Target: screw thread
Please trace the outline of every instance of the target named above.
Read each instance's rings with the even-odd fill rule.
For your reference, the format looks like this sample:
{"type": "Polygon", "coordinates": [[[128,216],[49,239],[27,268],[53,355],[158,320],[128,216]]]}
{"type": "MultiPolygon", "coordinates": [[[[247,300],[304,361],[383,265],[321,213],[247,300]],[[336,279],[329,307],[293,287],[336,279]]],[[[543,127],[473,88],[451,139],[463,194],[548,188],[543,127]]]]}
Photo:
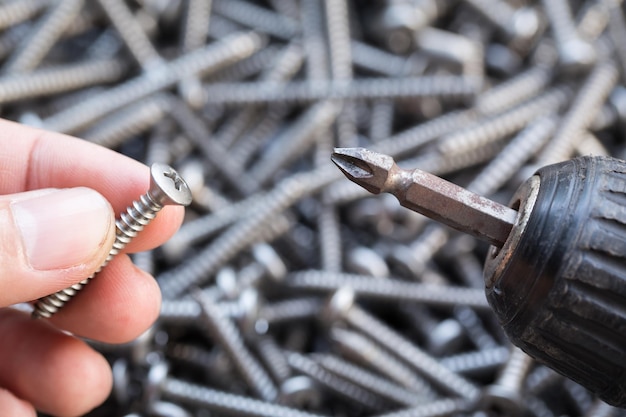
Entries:
{"type": "Polygon", "coordinates": [[[499,113],[509,109],[538,94],[547,87],[552,79],[553,72],[551,68],[543,65],[537,65],[511,78],[492,88],[479,96],[476,101],[476,107],[479,112],[484,115],[491,115],[499,113]]]}
{"type": "Polygon", "coordinates": [[[289,287],[303,290],[316,291],[334,291],[344,286],[352,288],[359,297],[395,301],[415,301],[430,305],[449,306],[464,305],[483,310],[489,310],[489,306],[485,298],[484,290],[461,287],[430,285],[403,281],[395,279],[374,280],[367,276],[344,273],[332,273],[321,271],[310,270],[289,274],[287,281],[289,287]]]}
{"type": "Polygon", "coordinates": [[[120,145],[128,139],[151,128],[160,120],[162,120],[168,109],[168,103],[159,96],[148,98],[130,106],[126,107],[106,118],[82,135],[86,140],[108,148],[114,148],[120,145]]]}
{"type": "Polygon", "coordinates": [[[541,115],[558,111],[566,102],[570,95],[570,89],[566,87],[556,87],[543,94],[504,112],[478,122],[465,130],[456,132],[441,139],[438,149],[445,154],[464,153],[471,149],[503,138],[520,130],[531,121],[541,115]]]}
{"type": "Polygon", "coordinates": [[[136,61],[145,69],[152,65],[162,62],[161,58],[137,20],[136,20],[128,6],[122,0],[98,0],[104,11],[136,61]]]}
{"type": "Polygon", "coordinates": [[[376,370],[404,387],[413,393],[413,395],[421,399],[434,399],[437,395],[432,386],[420,376],[394,356],[368,338],[358,333],[336,327],[331,330],[331,338],[345,356],[351,357],[376,370]]]}
{"type": "Polygon", "coordinates": [[[154,218],[156,214],[163,206],[153,199],[152,195],[148,192],[132,203],[120,216],[116,221],[116,238],[105,260],[97,270],[91,275],[78,283],[40,299],[35,303],[32,315],[35,318],[49,318],[57,312],[109,263],[116,255],[120,253],[129,242],[154,218]]]}
{"type": "Polygon", "coordinates": [[[378,396],[371,392],[367,391],[352,383],[342,378],[327,371],[307,356],[290,351],[287,355],[288,364],[294,369],[310,377],[319,383],[340,396],[349,400],[360,406],[364,406],[372,410],[380,410],[384,409],[384,403],[378,396]]]}
{"type": "Polygon", "coordinates": [[[435,358],[429,355],[382,322],[356,306],[352,306],[345,315],[346,321],[353,326],[393,352],[438,385],[442,389],[470,400],[474,400],[480,397],[480,391],[474,384],[440,364],[435,358]]]}
{"type": "Polygon", "coordinates": [[[467,335],[474,345],[482,350],[493,349],[497,348],[499,345],[490,333],[486,329],[477,313],[471,308],[464,306],[459,306],[454,309],[454,316],[464,329],[467,335]]]}
{"type": "Polygon", "coordinates": [[[49,68],[28,73],[11,75],[0,79],[0,104],[34,97],[39,97],[73,90],[97,84],[116,81],[125,73],[126,65],[122,62],[115,59],[109,60],[100,60],[49,68]]]}
{"type": "Polygon", "coordinates": [[[3,4],[0,8],[0,30],[3,30],[12,26],[15,26],[24,21],[27,20],[35,15],[49,3],[47,0],[22,0],[20,1],[15,1],[3,4]]]}
{"type": "Polygon", "coordinates": [[[42,17],[35,27],[21,43],[22,47],[17,49],[5,64],[4,69],[7,72],[12,72],[29,71],[38,66],[41,61],[64,31],[74,20],[79,13],[83,5],[83,0],[66,0],[58,2],[50,9],[46,15],[42,17]]]}
{"type": "Polygon", "coordinates": [[[46,129],[68,133],[73,132],[92,123],[99,118],[111,112],[143,98],[158,91],[172,86],[184,79],[194,75],[205,74],[212,72],[248,57],[261,48],[263,41],[261,37],[254,33],[239,33],[233,35],[207,47],[193,51],[173,61],[167,68],[157,67],[127,82],[103,92],[96,96],[60,112],[46,119],[43,123],[46,129]]]}
{"type": "Polygon", "coordinates": [[[312,354],[313,359],[326,370],[339,376],[363,388],[380,396],[380,397],[399,405],[412,406],[422,403],[425,400],[415,393],[383,377],[377,375],[361,367],[344,360],[339,357],[328,354],[312,354]]]}
{"type": "Polygon", "coordinates": [[[212,302],[210,298],[199,291],[193,294],[201,306],[202,312],[200,317],[204,325],[212,338],[214,338],[233,360],[235,366],[250,388],[262,399],[268,401],[273,401],[277,396],[277,390],[270,377],[251,353],[244,344],[241,334],[229,318],[225,317],[220,308],[212,302]]]}
{"type": "Polygon", "coordinates": [[[226,411],[243,417],[247,416],[254,417],[322,417],[318,415],[302,411],[295,409],[228,393],[215,390],[192,384],[176,379],[169,378],[164,382],[163,389],[163,394],[170,398],[190,405],[203,407],[220,412],[226,411]]]}
{"type": "Polygon", "coordinates": [[[303,103],[322,100],[355,100],[393,98],[433,97],[454,102],[464,102],[476,95],[481,85],[472,77],[456,76],[423,76],[414,78],[380,78],[345,80],[320,80],[287,83],[278,88],[274,82],[227,83],[207,85],[205,89],[208,103],[214,104],[237,105],[250,105],[268,103],[303,103]]]}
{"type": "Polygon", "coordinates": [[[539,158],[538,164],[546,165],[569,159],[575,147],[584,137],[585,131],[591,123],[618,80],[619,75],[615,64],[608,61],[599,63],[588,76],[575,98],[570,108],[564,116],[552,140],[546,145],[539,158]]]}
{"type": "Polygon", "coordinates": [[[377,417],[443,417],[457,415],[466,409],[465,402],[454,399],[441,399],[443,400],[438,400],[411,408],[403,410],[380,415],[377,417]]]}
{"type": "Polygon", "coordinates": [[[509,349],[505,347],[494,347],[496,348],[481,349],[479,350],[442,358],[440,363],[453,372],[466,375],[471,374],[479,374],[491,371],[505,364],[509,357],[509,349]]]}
{"type": "Polygon", "coordinates": [[[298,34],[299,30],[297,22],[285,16],[280,15],[265,8],[257,6],[253,4],[237,0],[214,0],[213,11],[227,18],[264,33],[286,40],[292,39],[298,34]]]}

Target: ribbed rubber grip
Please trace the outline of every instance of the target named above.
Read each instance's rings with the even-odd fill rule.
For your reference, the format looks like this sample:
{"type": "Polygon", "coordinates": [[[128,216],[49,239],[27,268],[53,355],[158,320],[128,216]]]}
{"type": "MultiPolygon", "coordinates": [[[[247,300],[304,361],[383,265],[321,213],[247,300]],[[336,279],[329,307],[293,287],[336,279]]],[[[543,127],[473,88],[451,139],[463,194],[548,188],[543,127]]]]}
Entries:
{"type": "Polygon", "coordinates": [[[626,407],[626,161],[603,157],[584,157],[540,169],[536,174],[540,180],[535,203],[515,244],[508,248],[509,252],[487,259],[486,269],[487,295],[489,301],[511,341],[536,359],[584,386],[612,405],[626,407]]]}

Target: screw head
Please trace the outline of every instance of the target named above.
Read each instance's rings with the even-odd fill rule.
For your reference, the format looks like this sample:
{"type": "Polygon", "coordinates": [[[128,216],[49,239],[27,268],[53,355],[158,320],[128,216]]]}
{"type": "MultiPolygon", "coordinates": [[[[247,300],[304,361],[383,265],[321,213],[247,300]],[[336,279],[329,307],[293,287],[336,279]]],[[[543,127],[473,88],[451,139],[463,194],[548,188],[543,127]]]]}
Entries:
{"type": "Polygon", "coordinates": [[[171,167],[164,164],[156,163],[151,165],[151,181],[149,193],[160,205],[181,205],[186,206],[190,204],[192,200],[192,195],[189,187],[182,177],[171,167]]]}

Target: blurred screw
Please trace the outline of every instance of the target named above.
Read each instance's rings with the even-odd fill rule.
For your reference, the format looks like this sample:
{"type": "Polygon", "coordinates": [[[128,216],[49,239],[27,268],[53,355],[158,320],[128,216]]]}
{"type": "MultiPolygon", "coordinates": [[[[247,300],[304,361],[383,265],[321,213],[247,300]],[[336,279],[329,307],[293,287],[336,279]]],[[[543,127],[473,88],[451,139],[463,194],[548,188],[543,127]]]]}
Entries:
{"type": "Polygon", "coordinates": [[[560,65],[565,71],[572,72],[579,72],[587,70],[596,62],[597,58],[596,52],[593,46],[588,42],[580,37],[575,26],[570,7],[567,0],[542,0],[542,5],[550,24],[553,35],[555,39],[559,55],[560,65]]]}
{"type": "Polygon", "coordinates": [[[182,79],[193,75],[210,73],[247,57],[262,47],[263,41],[259,35],[253,33],[249,34],[235,34],[216,43],[182,56],[171,62],[168,67],[157,67],[142,75],[108,90],[94,97],[43,120],[44,127],[50,130],[68,133],[81,129],[108,113],[163,89],[172,86],[182,79]]]}
{"type": "Polygon", "coordinates": [[[173,400],[196,407],[200,407],[220,412],[224,411],[244,417],[274,417],[278,416],[289,417],[321,417],[320,415],[307,412],[245,397],[218,391],[172,378],[168,378],[164,382],[162,391],[164,396],[173,400]]]}
{"type": "Polygon", "coordinates": [[[46,54],[47,54],[63,32],[79,13],[83,4],[83,0],[64,0],[52,5],[44,16],[40,18],[36,25],[20,43],[15,51],[4,65],[3,70],[8,73],[17,73],[30,71],[37,67],[46,54]]]}
{"type": "Polygon", "coordinates": [[[196,300],[200,305],[202,310],[201,317],[202,322],[207,329],[211,337],[213,338],[227,351],[239,373],[254,392],[258,396],[266,401],[273,401],[277,396],[277,389],[265,371],[250,352],[245,346],[240,334],[232,322],[226,317],[222,313],[212,300],[200,291],[196,291],[193,295],[196,300]]]}
{"type": "Polygon", "coordinates": [[[522,415],[525,407],[522,392],[524,381],[534,360],[521,350],[513,346],[509,359],[495,382],[489,386],[482,400],[485,404],[486,410],[494,410],[505,415],[513,416],[522,415]]]}
{"type": "Polygon", "coordinates": [[[345,320],[351,325],[375,340],[423,374],[441,389],[472,401],[480,398],[480,392],[476,386],[464,378],[442,366],[436,359],[432,357],[382,322],[352,303],[354,294],[347,286],[333,294],[330,304],[338,316],[345,320]]]}

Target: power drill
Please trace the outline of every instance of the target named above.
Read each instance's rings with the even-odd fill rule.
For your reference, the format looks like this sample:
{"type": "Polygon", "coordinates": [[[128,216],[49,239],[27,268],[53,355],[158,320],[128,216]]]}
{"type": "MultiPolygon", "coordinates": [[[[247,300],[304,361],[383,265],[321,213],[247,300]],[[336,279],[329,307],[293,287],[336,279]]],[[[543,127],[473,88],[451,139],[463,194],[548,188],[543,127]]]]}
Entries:
{"type": "Polygon", "coordinates": [[[541,168],[517,189],[509,208],[419,169],[407,170],[399,168],[391,157],[361,148],[336,148],[331,159],[349,179],[373,193],[387,192],[396,196],[401,205],[491,243],[484,269],[486,296],[508,338],[532,357],[585,387],[609,404],[626,408],[626,161],[607,157],[581,157],[541,168]]]}

